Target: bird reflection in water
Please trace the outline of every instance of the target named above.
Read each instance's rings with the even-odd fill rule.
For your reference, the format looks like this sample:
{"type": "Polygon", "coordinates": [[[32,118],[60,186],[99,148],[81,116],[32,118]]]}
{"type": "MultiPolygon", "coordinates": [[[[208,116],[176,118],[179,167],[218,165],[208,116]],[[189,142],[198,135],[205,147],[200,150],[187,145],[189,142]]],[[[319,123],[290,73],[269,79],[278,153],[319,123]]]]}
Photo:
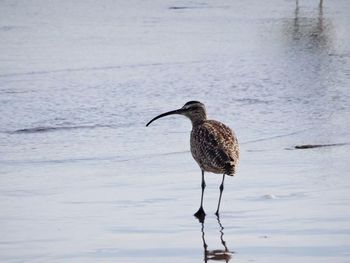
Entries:
{"type": "Polygon", "coordinates": [[[208,250],[208,246],[205,239],[205,221],[204,217],[203,220],[199,220],[201,224],[201,228],[202,238],[204,253],[204,262],[213,261],[220,261],[229,262],[231,259],[234,252],[230,251],[227,246],[225,241],[223,238],[224,234],[223,230],[225,229],[221,223],[220,218],[221,217],[217,216],[217,221],[220,228],[219,232],[220,234],[220,240],[223,247],[223,249],[208,250]]]}
{"type": "Polygon", "coordinates": [[[333,38],[332,31],[332,24],[329,18],[324,17],[323,8],[323,2],[322,0],[319,2],[317,16],[310,16],[311,12],[306,6],[301,11],[301,7],[299,5],[299,1],[297,0],[294,13],[294,20],[291,27],[292,31],[293,40],[297,41],[297,43],[304,43],[308,44],[308,48],[312,50],[319,50],[328,49],[331,47],[333,38]]]}

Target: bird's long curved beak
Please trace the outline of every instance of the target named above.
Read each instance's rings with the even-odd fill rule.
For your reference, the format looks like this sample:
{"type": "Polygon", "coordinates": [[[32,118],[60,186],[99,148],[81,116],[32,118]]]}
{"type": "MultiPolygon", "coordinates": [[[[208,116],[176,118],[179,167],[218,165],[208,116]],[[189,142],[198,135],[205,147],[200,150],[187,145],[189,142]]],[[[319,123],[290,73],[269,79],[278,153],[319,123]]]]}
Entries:
{"type": "Polygon", "coordinates": [[[146,128],[148,126],[154,121],[158,119],[169,115],[177,114],[181,114],[185,111],[182,109],[178,109],[176,110],[170,111],[159,115],[155,117],[146,124],[146,128]]]}

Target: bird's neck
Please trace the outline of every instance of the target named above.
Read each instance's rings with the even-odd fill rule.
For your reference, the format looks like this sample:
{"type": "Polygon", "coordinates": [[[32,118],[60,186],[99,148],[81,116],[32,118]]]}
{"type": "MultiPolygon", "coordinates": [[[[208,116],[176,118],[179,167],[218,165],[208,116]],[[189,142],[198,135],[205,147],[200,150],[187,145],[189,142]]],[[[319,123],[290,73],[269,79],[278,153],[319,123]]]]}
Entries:
{"type": "Polygon", "coordinates": [[[206,115],[202,115],[204,116],[196,116],[196,118],[190,118],[190,119],[192,123],[193,128],[194,128],[203,124],[207,119],[206,115]]]}
{"type": "Polygon", "coordinates": [[[200,108],[194,111],[189,112],[191,113],[183,114],[191,120],[193,128],[199,125],[200,125],[207,120],[207,117],[205,109],[200,108]]]}

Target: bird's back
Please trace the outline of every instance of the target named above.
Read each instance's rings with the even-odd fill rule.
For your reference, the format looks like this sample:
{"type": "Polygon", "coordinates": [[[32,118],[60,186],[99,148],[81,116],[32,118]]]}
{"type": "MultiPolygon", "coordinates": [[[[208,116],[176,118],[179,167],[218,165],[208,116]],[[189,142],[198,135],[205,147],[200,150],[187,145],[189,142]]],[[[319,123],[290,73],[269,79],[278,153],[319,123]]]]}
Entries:
{"type": "Polygon", "coordinates": [[[214,120],[206,120],[199,125],[193,127],[191,134],[191,151],[192,155],[202,170],[215,173],[224,173],[228,175],[234,175],[236,166],[237,166],[239,158],[239,148],[237,139],[233,131],[228,127],[222,123],[214,120]]]}

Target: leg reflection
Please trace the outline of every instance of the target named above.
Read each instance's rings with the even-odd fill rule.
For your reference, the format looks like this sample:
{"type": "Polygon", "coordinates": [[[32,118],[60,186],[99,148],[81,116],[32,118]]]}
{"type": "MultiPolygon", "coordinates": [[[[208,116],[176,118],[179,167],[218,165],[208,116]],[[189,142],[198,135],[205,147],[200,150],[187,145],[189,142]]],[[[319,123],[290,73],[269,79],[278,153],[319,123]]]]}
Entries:
{"type": "Polygon", "coordinates": [[[222,246],[223,244],[223,249],[208,250],[208,246],[205,239],[205,221],[204,219],[201,223],[201,228],[202,238],[204,253],[204,262],[207,262],[206,263],[211,260],[216,261],[223,261],[227,263],[231,260],[233,252],[229,251],[227,247],[226,242],[223,237],[224,235],[224,231],[223,233],[224,228],[221,223],[220,218],[221,217],[217,216],[217,221],[219,225],[220,229],[219,231],[220,233],[220,239],[222,246]]]}

